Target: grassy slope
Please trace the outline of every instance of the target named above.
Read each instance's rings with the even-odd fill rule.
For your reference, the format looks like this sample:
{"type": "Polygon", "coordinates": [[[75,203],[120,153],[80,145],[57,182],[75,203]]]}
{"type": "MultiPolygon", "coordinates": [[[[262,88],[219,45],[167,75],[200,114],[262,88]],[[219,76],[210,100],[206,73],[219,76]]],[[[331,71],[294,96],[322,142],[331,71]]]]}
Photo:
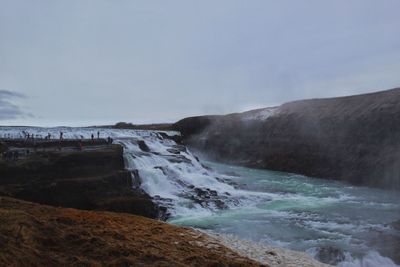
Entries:
{"type": "Polygon", "coordinates": [[[106,265],[117,266],[258,266],[261,265],[237,254],[223,246],[210,243],[206,236],[190,229],[170,225],[157,221],[137,216],[119,213],[82,211],[74,209],[58,208],[26,202],[11,198],[0,197],[0,266],[53,266],[58,265],[77,266],[102,266],[106,265]]]}

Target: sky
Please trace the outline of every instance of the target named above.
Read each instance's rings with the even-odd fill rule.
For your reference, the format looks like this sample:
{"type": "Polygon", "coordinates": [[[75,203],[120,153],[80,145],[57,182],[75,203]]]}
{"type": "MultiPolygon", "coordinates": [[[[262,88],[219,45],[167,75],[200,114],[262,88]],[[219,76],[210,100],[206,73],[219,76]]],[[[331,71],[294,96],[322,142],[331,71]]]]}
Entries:
{"type": "Polygon", "coordinates": [[[309,0],[204,0],[200,1],[130,0],[0,0],[0,125],[76,126],[109,124],[121,121],[141,123],[173,122],[188,116],[211,114],[224,114],[277,105],[294,100],[358,94],[400,87],[400,0],[339,0],[331,1],[309,0]]]}

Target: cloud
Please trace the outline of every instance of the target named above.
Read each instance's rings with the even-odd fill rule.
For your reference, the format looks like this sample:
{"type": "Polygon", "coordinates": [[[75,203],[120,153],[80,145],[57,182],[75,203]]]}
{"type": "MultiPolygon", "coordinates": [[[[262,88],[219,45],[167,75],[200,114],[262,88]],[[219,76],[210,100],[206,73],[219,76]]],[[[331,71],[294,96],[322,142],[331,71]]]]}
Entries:
{"type": "Polygon", "coordinates": [[[7,90],[0,90],[0,120],[16,119],[19,118],[29,116],[31,115],[25,112],[16,104],[15,104],[14,100],[19,99],[23,99],[27,97],[25,95],[20,93],[7,90]]]}
{"type": "MultiPolygon", "coordinates": [[[[301,0],[295,1],[234,1],[230,0],[212,1],[141,1],[110,1],[106,0],[88,1],[75,0],[65,1],[21,1],[7,1],[0,9],[0,89],[15,89],[29,96],[25,101],[35,116],[9,120],[9,124],[50,125],[77,125],[110,124],[120,121],[127,121],[136,123],[173,122],[188,116],[237,112],[254,107],[264,107],[301,99],[327,97],[363,93],[400,86],[399,66],[400,58],[400,19],[400,0],[386,0],[384,6],[378,1],[368,0],[336,1],[301,0]]],[[[1,100],[14,105],[12,115],[26,109],[18,103],[24,101],[18,94],[2,92],[1,100]]],[[[3,110],[1,117],[10,116],[9,111],[3,110]]]]}

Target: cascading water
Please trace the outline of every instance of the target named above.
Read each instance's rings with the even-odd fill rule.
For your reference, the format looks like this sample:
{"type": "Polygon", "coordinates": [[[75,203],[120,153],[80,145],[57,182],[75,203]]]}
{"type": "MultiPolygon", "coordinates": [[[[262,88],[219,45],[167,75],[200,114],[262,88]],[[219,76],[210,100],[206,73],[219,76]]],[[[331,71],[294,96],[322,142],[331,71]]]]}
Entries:
{"type": "Polygon", "coordinates": [[[178,144],[172,140],[158,133],[144,137],[139,138],[117,139],[116,142],[123,145],[126,163],[126,167],[131,170],[137,170],[140,181],[140,186],[161,205],[167,207],[173,216],[181,216],[210,215],[216,211],[230,208],[234,208],[248,204],[255,203],[255,199],[268,198],[267,194],[254,192],[250,193],[242,190],[237,189],[227,175],[218,174],[202,165],[198,159],[184,146],[178,144]]]}
{"type": "Polygon", "coordinates": [[[397,266],[389,259],[381,254],[400,260],[400,229],[400,197],[398,193],[377,189],[353,186],[340,182],[309,178],[299,175],[238,167],[200,161],[184,146],[176,143],[170,136],[178,134],[173,132],[165,132],[122,130],[91,128],[65,128],[0,127],[0,137],[24,137],[24,132],[45,137],[49,132],[55,138],[61,130],[66,138],[88,138],[99,131],[102,138],[110,137],[123,146],[126,168],[132,171],[135,184],[147,192],[159,205],[167,207],[171,217],[169,221],[176,224],[191,226],[226,234],[233,234],[241,238],[307,252],[321,260],[342,266],[369,266],[397,266]]]}
{"type": "Polygon", "coordinates": [[[61,131],[65,139],[71,138],[78,139],[82,138],[89,139],[92,135],[97,136],[98,130],[102,138],[110,137],[114,139],[114,143],[121,144],[124,148],[125,167],[129,170],[137,172],[138,176],[134,184],[140,183],[140,187],[150,195],[158,204],[167,207],[172,216],[195,215],[209,215],[218,210],[250,205],[258,200],[270,198],[268,193],[244,191],[236,188],[230,176],[216,173],[206,167],[183,145],[178,144],[167,136],[179,135],[177,132],[160,132],[136,130],[124,130],[89,128],[73,128],[67,127],[47,128],[25,127],[3,127],[0,131],[0,136],[23,137],[27,132],[40,138],[49,134],[54,137],[58,137],[61,131]]]}

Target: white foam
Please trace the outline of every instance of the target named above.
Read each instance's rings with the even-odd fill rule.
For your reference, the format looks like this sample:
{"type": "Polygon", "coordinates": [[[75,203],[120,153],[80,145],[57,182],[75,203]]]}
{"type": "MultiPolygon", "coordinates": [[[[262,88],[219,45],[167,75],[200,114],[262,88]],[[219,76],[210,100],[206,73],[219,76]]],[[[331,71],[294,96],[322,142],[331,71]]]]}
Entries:
{"type": "Polygon", "coordinates": [[[397,265],[390,259],[386,257],[384,257],[377,252],[375,251],[371,251],[361,259],[353,259],[348,253],[346,256],[346,261],[339,263],[338,267],[399,267],[399,265],[397,265]]]}
{"type": "Polygon", "coordinates": [[[219,181],[215,173],[203,167],[189,150],[183,148],[178,155],[170,152],[177,144],[171,140],[145,136],[147,137],[124,139],[117,139],[116,142],[120,143],[124,146],[124,150],[127,169],[137,169],[141,178],[141,188],[153,197],[171,200],[170,210],[175,214],[210,214],[206,211],[200,209],[207,209],[212,210],[217,209],[211,200],[206,207],[202,206],[192,200],[197,197],[194,189],[200,189],[206,191],[212,190],[217,193],[220,199],[224,199],[224,203],[230,206],[238,202],[233,200],[243,199],[243,204],[248,202],[253,198],[262,197],[266,198],[267,194],[259,193],[250,194],[241,190],[236,190],[232,185],[219,181]],[[140,150],[137,144],[138,139],[146,142],[151,151],[147,153],[140,150]]]}

